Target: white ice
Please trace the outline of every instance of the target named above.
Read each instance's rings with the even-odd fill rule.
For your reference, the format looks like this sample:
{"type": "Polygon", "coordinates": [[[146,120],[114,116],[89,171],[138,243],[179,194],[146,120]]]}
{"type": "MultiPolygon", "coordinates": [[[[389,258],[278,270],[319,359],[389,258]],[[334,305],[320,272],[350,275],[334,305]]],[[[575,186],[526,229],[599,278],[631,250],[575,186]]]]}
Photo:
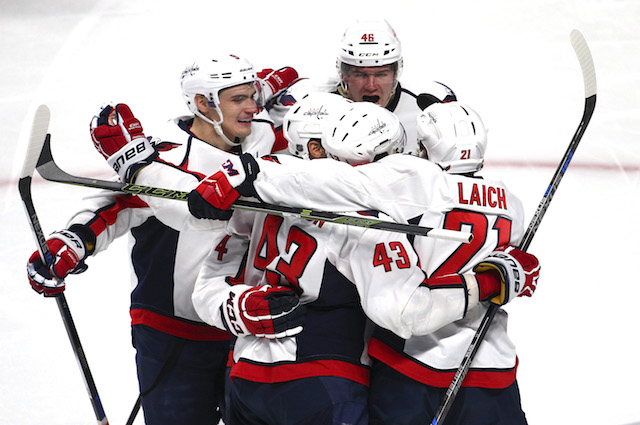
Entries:
{"type": "MultiPolygon", "coordinates": [[[[636,0],[471,0],[445,1],[410,0],[354,2],[253,1],[84,0],[0,0],[0,118],[1,268],[4,277],[0,290],[0,423],[8,425],[95,424],[88,397],[54,301],[38,296],[28,287],[24,265],[35,245],[16,190],[33,110],[42,102],[50,106],[53,154],[62,168],[76,175],[106,177],[108,168],[93,147],[88,134],[89,120],[103,101],[113,100],[130,104],[147,129],[164,119],[187,112],[179,93],[178,74],[192,58],[219,50],[232,51],[251,60],[259,68],[293,65],[304,76],[319,77],[334,72],[335,47],[343,29],[357,17],[384,16],[391,22],[404,44],[405,70],[402,81],[419,92],[421,79],[443,81],[482,115],[490,131],[485,175],[501,177],[523,200],[530,219],[579,123],[585,99],[579,66],[568,39],[572,28],[582,31],[593,53],[598,81],[598,99],[595,114],[530,248],[540,259],[543,272],[534,298],[517,300],[507,307],[511,317],[510,334],[517,346],[520,362],[518,373],[523,405],[530,424],[640,424],[638,285],[637,269],[640,211],[640,3],[636,0]]],[[[126,243],[124,239],[90,261],[87,273],[68,278],[66,295],[110,423],[124,424],[138,394],[128,315],[129,272],[126,268],[126,243]]],[[[64,227],[67,218],[93,190],[46,182],[37,177],[33,184],[34,201],[45,233],[64,227]]]]}

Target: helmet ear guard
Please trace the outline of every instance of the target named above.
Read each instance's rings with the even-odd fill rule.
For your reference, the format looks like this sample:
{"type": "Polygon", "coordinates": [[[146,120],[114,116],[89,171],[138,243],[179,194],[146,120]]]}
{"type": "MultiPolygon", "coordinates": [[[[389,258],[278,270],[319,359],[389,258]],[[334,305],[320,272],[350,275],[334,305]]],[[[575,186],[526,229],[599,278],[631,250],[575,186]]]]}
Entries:
{"type": "Polygon", "coordinates": [[[444,170],[453,174],[461,174],[474,173],[480,170],[483,166],[487,142],[487,132],[479,115],[470,107],[459,102],[450,102],[448,103],[436,103],[428,107],[417,116],[418,149],[418,156],[424,157],[437,164],[444,170]]]}

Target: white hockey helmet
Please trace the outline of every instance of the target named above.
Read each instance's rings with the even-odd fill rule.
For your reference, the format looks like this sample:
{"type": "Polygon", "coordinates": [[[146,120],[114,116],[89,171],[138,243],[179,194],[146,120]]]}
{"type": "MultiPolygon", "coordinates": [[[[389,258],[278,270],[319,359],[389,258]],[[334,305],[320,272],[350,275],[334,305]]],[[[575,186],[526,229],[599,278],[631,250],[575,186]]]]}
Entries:
{"type": "Polygon", "coordinates": [[[403,152],[406,144],[406,134],[404,128],[395,114],[376,104],[368,102],[354,102],[349,107],[347,111],[340,116],[333,118],[331,124],[326,126],[324,132],[323,145],[328,157],[354,165],[358,165],[375,161],[387,155],[403,152]]]}
{"type": "Polygon", "coordinates": [[[479,115],[470,107],[459,102],[434,103],[417,116],[418,154],[437,164],[446,171],[453,174],[461,174],[478,172],[483,166],[487,142],[487,133],[484,125],[479,115]]]}
{"type": "Polygon", "coordinates": [[[345,74],[349,66],[364,67],[376,67],[385,65],[396,64],[396,83],[402,71],[403,63],[401,43],[392,27],[384,18],[375,20],[359,20],[346,29],[340,42],[338,52],[336,65],[339,76],[345,74]]]}
{"type": "Polygon", "coordinates": [[[232,146],[237,145],[240,141],[230,142],[223,133],[220,127],[224,119],[220,107],[220,92],[225,89],[247,83],[256,85],[257,76],[253,66],[249,61],[232,54],[220,54],[195,61],[182,72],[180,80],[184,99],[191,112],[213,125],[225,141],[232,146]],[[211,106],[217,109],[219,121],[213,121],[204,116],[199,110],[195,102],[195,97],[199,94],[205,96],[211,106]]]}
{"type": "Polygon", "coordinates": [[[322,141],[324,128],[330,120],[345,111],[353,102],[337,94],[322,92],[312,92],[304,95],[296,102],[286,114],[283,119],[283,133],[285,138],[288,142],[288,149],[292,155],[305,159],[310,159],[308,147],[308,142],[312,139],[317,139],[322,141]]]}

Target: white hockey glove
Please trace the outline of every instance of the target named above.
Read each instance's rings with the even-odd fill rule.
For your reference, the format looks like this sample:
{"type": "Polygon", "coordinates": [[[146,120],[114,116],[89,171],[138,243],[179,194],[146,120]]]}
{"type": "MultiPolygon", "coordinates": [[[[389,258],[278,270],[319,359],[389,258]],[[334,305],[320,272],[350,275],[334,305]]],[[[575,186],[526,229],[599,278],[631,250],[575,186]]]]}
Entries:
{"type": "Polygon", "coordinates": [[[538,259],[534,256],[519,249],[513,246],[503,246],[493,251],[490,255],[475,266],[474,271],[477,273],[487,272],[492,270],[498,272],[501,283],[499,293],[493,294],[489,294],[490,301],[495,304],[503,306],[517,297],[526,296],[531,297],[536,288],[539,275],[540,267],[538,259]]]}

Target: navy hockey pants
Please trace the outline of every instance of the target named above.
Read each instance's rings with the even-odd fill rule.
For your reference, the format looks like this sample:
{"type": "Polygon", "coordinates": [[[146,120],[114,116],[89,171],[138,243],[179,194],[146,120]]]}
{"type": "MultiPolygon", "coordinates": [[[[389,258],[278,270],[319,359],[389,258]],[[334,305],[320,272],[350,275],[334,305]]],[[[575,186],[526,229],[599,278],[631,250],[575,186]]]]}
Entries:
{"type": "MultiPolygon", "coordinates": [[[[447,389],[431,387],[410,379],[384,364],[376,361],[372,369],[369,399],[370,425],[423,425],[431,423],[447,389]]],[[[519,389],[516,381],[510,386],[501,390],[470,387],[461,387],[451,408],[442,425],[526,425],[527,421],[521,407],[519,389]]]]}
{"type": "Polygon", "coordinates": [[[228,384],[231,391],[229,415],[229,425],[368,425],[367,396],[368,388],[364,385],[343,378],[333,377],[311,377],[287,382],[268,384],[248,381],[236,377],[228,384]]]}
{"type": "Polygon", "coordinates": [[[187,340],[173,336],[143,325],[134,325],[132,329],[140,390],[142,395],[141,401],[146,425],[173,425],[178,424],[217,425],[221,414],[218,409],[223,410],[225,368],[228,357],[229,341],[201,341],[187,340]]]}

